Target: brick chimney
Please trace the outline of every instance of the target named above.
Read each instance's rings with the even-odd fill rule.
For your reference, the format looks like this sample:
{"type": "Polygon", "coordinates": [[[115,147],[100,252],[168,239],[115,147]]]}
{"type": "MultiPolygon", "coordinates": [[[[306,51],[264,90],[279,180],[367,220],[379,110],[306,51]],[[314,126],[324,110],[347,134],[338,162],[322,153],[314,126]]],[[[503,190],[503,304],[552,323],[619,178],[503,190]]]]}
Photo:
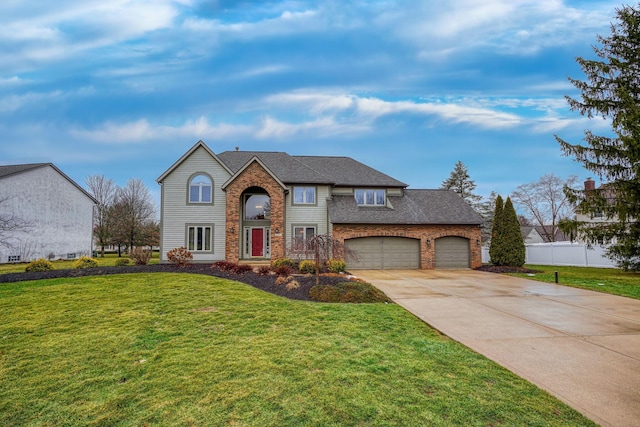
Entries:
{"type": "Polygon", "coordinates": [[[584,187],[585,191],[590,191],[595,190],[595,181],[590,177],[584,181],[584,187]]]}

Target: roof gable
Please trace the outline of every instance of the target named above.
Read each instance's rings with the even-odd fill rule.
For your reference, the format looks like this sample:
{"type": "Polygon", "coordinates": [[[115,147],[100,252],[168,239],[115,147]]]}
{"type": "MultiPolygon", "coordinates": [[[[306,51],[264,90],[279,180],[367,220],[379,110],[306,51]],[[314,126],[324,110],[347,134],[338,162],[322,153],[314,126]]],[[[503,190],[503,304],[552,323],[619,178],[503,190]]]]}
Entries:
{"type": "Polygon", "coordinates": [[[44,167],[50,167],[58,173],[81,192],[95,203],[97,203],[97,201],[94,197],[78,184],[64,173],[52,163],[36,163],[32,164],[28,164],[12,165],[0,166],[0,179],[26,172],[36,169],[44,167]]]}
{"type": "Polygon", "coordinates": [[[268,173],[281,188],[287,189],[287,186],[266,166],[258,157],[254,156],[247,162],[228,179],[222,186],[222,190],[224,190],[234,181],[250,166],[254,163],[256,163],[268,173]]]}
{"type": "Polygon", "coordinates": [[[233,171],[223,162],[215,154],[202,140],[200,140],[195,144],[182,156],[167,169],[164,173],[159,176],[156,180],[160,185],[168,175],[169,175],[181,164],[198,149],[201,148],[203,149],[215,160],[231,175],[233,175],[233,171]]]}

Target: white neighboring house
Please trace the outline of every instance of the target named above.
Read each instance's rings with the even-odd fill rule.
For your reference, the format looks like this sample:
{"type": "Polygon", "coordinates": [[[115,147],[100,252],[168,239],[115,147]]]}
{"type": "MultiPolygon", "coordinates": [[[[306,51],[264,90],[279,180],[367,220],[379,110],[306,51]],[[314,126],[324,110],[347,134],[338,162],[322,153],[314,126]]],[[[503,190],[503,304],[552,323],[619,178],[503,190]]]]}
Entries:
{"type": "Polygon", "coordinates": [[[28,225],[25,229],[12,232],[6,240],[9,245],[0,245],[0,263],[15,262],[25,262],[39,258],[72,259],[84,255],[91,255],[93,247],[93,217],[96,200],[86,191],[51,163],[28,164],[0,166],[0,217],[9,215],[16,217],[28,225]]]}
{"type": "MultiPolygon", "coordinates": [[[[576,219],[577,221],[595,225],[600,224],[610,224],[618,221],[618,217],[609,218],[605,218],[602,213],[588,214],[582,213],[578,208],[576,211],[576,219]]],[[[591,191],[596,191],[596,186],[595,181],[590,177],[584,181],[584,190],[585,194],[591,191]]],[[[598,190],[604,192],[605,197],[609,198],[613,198],[612,190],[608,189],[606,183],[598,187],[598,190]]],[[[615,242],[615,240],[611,241],[603,241],[597,242],[601,245],[606,246],[615,242]]],[[[586,243],[579,235],[575,240],[579,242],[586,243]]]]}

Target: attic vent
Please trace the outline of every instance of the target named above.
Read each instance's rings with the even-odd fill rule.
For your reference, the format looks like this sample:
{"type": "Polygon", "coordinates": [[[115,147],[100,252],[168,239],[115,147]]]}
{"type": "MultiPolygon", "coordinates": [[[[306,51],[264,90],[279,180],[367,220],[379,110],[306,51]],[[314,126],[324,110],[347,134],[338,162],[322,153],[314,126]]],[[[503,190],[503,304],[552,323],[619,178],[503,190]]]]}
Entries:
{"type": "Polygon", "coordinates": [[[236,153],[238,150],[239,152],[239,148],[237,145],[235,148],[236,153]]]}

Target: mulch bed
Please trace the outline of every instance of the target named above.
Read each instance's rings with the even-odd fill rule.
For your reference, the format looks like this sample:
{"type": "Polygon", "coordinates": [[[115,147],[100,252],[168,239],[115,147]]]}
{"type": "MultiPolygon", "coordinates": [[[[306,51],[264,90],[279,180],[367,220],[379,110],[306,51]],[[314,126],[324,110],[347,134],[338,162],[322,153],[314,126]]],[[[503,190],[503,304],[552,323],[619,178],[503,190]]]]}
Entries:
{"type": "Polygon", "coordinates": [[[521,273],[525,274],[534,273],[539,273],[542,271],[529,269],[524,267],[504,266],[486,265],[477,268],[474,270],[496,273],[521,273]]]}
{"type": "MultiPolygon", "coordinates": [[[[241,282],[270,293],[292,299],[310,301],[309,291],[315,284],[315,276],[307,275],[294,275],[295,280],[301,285],[297,289],[287,290],[284,285],[275,285],[276,275],[261,275],[252,272],[241,274],[236,274],[219,270],[206,264],[193,264],[183,267],[179,267],[168,264],[157,265],[136,266],[102,267],[83,269],[63,269],[44,272],[28,272],[0,274],[0,283],[59,278],[91,276],[114,274],[161,272],[170,273],[184,273],[203,274],[241,282]]],[[[347,277],[320,276],[320,284],[335,284],[346,281],[347,277]]]]}

